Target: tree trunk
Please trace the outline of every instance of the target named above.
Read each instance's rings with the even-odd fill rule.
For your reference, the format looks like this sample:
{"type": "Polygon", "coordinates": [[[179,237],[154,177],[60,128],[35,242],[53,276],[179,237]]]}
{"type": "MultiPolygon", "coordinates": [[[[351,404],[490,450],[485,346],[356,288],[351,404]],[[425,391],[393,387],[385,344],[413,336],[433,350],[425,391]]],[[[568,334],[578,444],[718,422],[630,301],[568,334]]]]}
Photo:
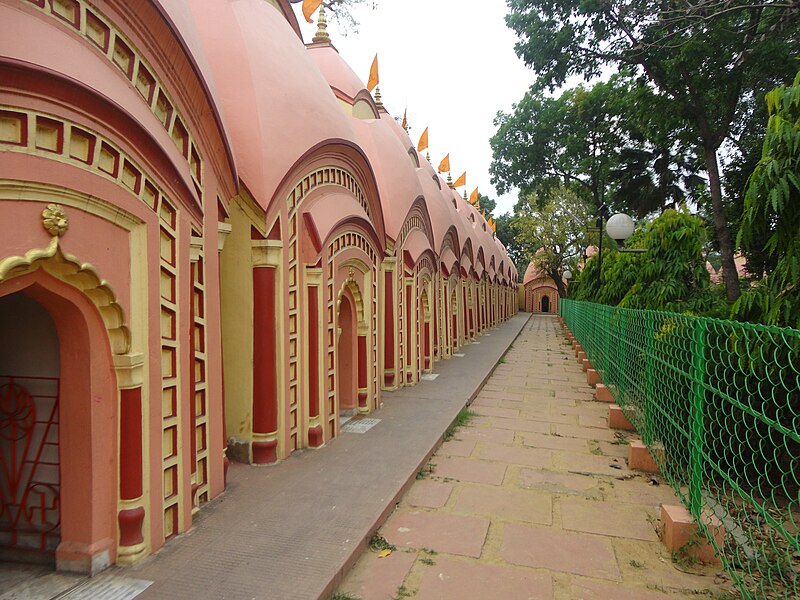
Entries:
{"type": "Polygon", "coordinates": [[[558,293],[560,298],[566,298],[566,289],[562,278],[558,271],[551,271],[550,275],[554,282],[557,288],[558,293]]]}
{"type": "Polygon", "coordinates": [[[734,249],[722,199],[721,185],[716,148],[706,147],[704,151],[707,170],[708,174],[711,199],[711,208],[712,220],[719,244],[723,275],[728,301],[735,302],[741,294],[738,277],[738,273],[734,259],[734,249]]]}

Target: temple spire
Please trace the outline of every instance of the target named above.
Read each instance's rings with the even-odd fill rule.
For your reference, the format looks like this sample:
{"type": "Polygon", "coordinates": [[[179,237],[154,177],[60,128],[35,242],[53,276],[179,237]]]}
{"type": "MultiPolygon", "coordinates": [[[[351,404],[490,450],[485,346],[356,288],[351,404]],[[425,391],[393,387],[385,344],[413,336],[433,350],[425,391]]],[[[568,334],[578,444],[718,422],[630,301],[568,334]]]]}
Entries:
{"type": "Polygon", "coordinates": [[[312,39],[312,43],[330,43],[330,37],[327,31],[327,21],[324,6],[320,6],[318,20],[318,29],[315,35],[312,39]]]}

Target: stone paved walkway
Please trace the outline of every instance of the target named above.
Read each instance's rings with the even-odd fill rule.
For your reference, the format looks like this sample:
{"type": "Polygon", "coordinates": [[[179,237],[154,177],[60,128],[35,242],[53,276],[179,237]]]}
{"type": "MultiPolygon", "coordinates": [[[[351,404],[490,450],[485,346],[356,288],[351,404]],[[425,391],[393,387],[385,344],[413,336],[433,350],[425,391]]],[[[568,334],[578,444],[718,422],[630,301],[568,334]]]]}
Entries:
{"type": "Polygon", "coordinates": [[[417,600],[521,599],[654,600],[690,597],[718,598],[727,587],[718,569],[674,564],[657,537],[659,504],[677,504],[671,489],[659,479],[627,470],[627,439],[607,428],[608,405],[597,402],[555,318],[534,315],[470,407],[477,415],[438,450],[379,533],[398,550],[383,559],[375,552],[365,552],[340,589],[339,596],[374,600],[413,598],[417,600]]]}

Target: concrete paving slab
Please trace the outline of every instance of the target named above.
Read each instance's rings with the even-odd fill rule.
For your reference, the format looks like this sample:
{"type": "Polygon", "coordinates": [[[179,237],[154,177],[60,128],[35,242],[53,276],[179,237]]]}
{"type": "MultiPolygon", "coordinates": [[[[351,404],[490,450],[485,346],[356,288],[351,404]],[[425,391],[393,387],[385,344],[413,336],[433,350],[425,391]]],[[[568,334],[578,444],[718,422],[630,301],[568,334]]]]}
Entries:
{"type": "Polygon", "coordinates": [[[439,508],[445,506],[452,492],[454,486],[450,483],[428,480],[419,480],[414,483],[408,493],[404,498],[404,502],[412,506],[430,508],[439,508]]]}
{"type": "Polygon", "coordinates": [[[568,530],[648,541],[659,541],[653,524],[657,521],[657,513],[655,508],[632,504],[624,504],[620,505],[609,502],[587,500],[572,498],[563,498],[559,504],[563,529],[568,530]]]}
{"type": "Polygon", "coordinates": [[[473,452],[477,444],[477,440],[461,440],[456,438],[444,442],[436,454],[443,456],[466,457],[470,456],[473,452]]]}
{"type": "Polygon", "coordinates": [[[620,579],[620,574],[613,548],[609,539],[591,534],[577,533],[547,528],[513,524],[509,524],[505,528],[501,553],[503,560],[511,564],[551,570],[616,581],[620,579]]]}
{"type": "Polygon", "coordinates": [[[350,574],[339,592],[356,596],[361,600],[388,600],[396,597],[397,592],[417,559],[416,553],[401,552],[395,552],[384,558],[378,558],[378,554],[374,552],[367,552],[350,574]]]}
{"type": "Polygon", "coordinates": [[[548,525],[552,524],[552,495],[535,491],[475,485],[464,485],[453,508],[455,512],[474,515],[480,515],[490,517],[495,520],[506,521],[515,521],[535,524],[548,525]]]}
{"type": "Polygon", "coordinates": [[[445,478],[465,482],[501,485],[508,465],[493,462],[457,457],[436,457],[433,472],[436,477],[445,478]]]}
{"type": "Polygon", "coordinates": [[[487,460],[519,465],[543,468],[550,468],[552,464],[552,451],[546,449],[519,447],[500,444],[485,443],[478,454],[479,458],[487,460]]]}
{"type": "Polygon", "coordinates": [[[428,548],[437,552],[479,558],[489,526],[489,519],[481,517],[467,516],[435,512],[420,512],[401,509],[393,514],[382,529],[385,539],[399,548],[416,549],[428,548]]]}
{"type": "Polygon", "coordinates": [[[532,572],[505,566],[480,564],[476,561],[461,561],[437,558],[435,564],[427,569],[414,597],[420,600],[440,600],[444,599],[477,600],[499,599],[508,600],[548,600],[553,598],[553,587],[551,574],[540,572],[532,572]]]}

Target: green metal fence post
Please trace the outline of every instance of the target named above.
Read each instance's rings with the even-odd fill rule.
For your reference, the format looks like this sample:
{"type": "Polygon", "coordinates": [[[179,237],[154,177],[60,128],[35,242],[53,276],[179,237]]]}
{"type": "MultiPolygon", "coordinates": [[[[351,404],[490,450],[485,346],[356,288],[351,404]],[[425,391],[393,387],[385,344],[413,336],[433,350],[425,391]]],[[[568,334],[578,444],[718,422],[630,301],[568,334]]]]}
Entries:
{"type": "Polygon", "coordinates": [[[692,384],[690,458],[689,500],[691,513],[699,520],[702,511],[703,463],[703,451],[705,427],[705,387],[706,359],[705,355],[707,328],[706,320],[698,318],[694,320],[692,368],[692,384]]]}

